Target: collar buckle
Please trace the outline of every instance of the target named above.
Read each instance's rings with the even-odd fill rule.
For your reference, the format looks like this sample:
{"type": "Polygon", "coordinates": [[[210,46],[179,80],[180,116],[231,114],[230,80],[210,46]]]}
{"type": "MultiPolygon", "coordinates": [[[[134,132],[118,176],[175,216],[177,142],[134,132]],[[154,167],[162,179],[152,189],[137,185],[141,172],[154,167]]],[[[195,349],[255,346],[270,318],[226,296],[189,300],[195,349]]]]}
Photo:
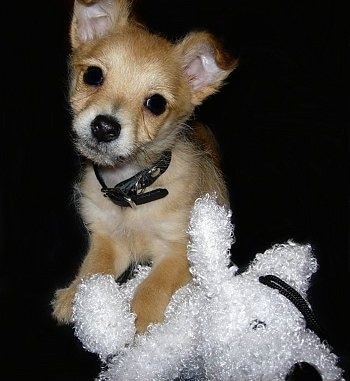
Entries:
{"type": "Polygon", "coordinates": [[[96,177],[101,185],[102,186],[101,190],[105,197],[107,197],[115,204],[122,207],[129,207],[134,208],[138,205],[150,202],[165,197],[169,192],[165,189],[156,189],[145,193],[145,189],[153,183],[161,174],[165,172],[169,165],[171,160],[171,151],[164,151],[159,160],[151,167],[143,170],[130,178],[123,181],[114,186],[113,188],[107,187],[100,173],[97,165],[93,165],[96,177]]]}

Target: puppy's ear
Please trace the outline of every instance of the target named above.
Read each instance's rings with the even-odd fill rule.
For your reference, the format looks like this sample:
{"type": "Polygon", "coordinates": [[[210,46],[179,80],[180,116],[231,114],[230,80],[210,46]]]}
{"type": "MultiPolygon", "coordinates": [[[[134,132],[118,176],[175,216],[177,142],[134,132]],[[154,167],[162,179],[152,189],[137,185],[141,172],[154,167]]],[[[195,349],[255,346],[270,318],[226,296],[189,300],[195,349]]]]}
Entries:
{"type": "Polygon", "coordinates": [[[78,47],[81,43],[101,37],[107,34],[128,22],[130,13],[131,1],[123,0],[75,0],[74,4],[73,13],[70,32],[71,44],[73,48],[78,47]]]}
{"type": "Polygon", "coordinates": [[[234,58],[230,58],[223,49],[220,43],[210,34],[206,32],[195,32],[189,34],[180,42],[176,45],[176,49],[179,49],[183,64],[184,69],[189,81],[192,92],[192,104],[199,105],[205,98],[214,93],[219,89],[227,77],[238,64],[238,60],[234,58]]]}

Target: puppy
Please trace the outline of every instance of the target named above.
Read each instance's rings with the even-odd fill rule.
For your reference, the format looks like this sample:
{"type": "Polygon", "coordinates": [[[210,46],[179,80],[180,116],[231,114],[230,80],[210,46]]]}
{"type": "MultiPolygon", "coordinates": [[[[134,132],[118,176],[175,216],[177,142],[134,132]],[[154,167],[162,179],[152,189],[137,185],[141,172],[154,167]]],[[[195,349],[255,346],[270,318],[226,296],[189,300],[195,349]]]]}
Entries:
{"type": "Polygon", "coordinates": [[[213,36],[205,32],[192,32],[176,43],[151,33],[132,16],[130,0],[76,0],[71,21],[70,37],[72,49],[69,99],[72,112],[72,125],[75,147],[86,163],[77,185],[78,207],[90,235],[89,249],[74,280],[68,287],[56,291],[52,302],[54,318],[61,323],[70,323],[72,315],[72,302],[78,285],[83,277],[96,273],[112,274],[117,278],[132,264],[148,261],[152,264],[152,271],[136,291],[131,307],[136,316],[136,331],[143,334],[150,324],[162,321],[164,312],[173,293],[191,279],[187,255],[189,214],[196,199],[206,193],[216,193],[219,202],[228,206],[229,196],[219,164],[219,155],[213,135],[205,126],[191,122],[194,109],[206,98],[218,90],[238,62],[228,56],[213,36]]]}

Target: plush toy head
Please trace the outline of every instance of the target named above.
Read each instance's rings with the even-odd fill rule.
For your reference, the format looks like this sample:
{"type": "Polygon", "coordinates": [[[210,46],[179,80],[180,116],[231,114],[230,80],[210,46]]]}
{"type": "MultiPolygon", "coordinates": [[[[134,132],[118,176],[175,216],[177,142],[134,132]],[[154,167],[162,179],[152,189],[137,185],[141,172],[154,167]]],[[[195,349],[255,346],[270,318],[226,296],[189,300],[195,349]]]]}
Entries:
{"type": "Polygon", "coordinates": [[[239,273],[235,265],[229,267],[231,246],[233,242],[233,227],[231,223],[231,212],[218,205],[214,196],[207,195],[195,202],[188,230],[190,237],[188,252],[193,281],[175,293],[167,309],[164,323],[151,326],[145,335],[135,336],[134,317],[128,310],[135,287],[148,274],[149,268],[139,266],[135,273],[135,277],[122,285],[117,284],[111,276],[99,274],[83,279],[74,302],[74,330],[85,349],[99,355],[105,366],[98,380],[215,380],[219,381],[232,380],[238,381],[255,380],[265,381],[290,380],[294,371],[305,368],[315,376],[309,380],[321,380],[328,381],[343,380],[342,371],[337,365],[337,357],[315,332],[307,327],[308,320],[293,302],[294,298],[298,307],[312,313],[305,299],[312,274],[318,269],[310,245],[298,245],[292,241],[274,246],[263,254],[258,254],[245,272],[239,273]]]}

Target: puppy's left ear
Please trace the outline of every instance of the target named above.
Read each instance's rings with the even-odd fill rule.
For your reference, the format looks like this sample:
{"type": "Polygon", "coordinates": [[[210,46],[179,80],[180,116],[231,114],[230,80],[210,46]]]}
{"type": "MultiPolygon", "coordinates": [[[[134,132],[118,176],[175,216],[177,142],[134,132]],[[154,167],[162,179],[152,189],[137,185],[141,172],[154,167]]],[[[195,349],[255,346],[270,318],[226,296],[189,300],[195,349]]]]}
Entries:
{"type": "Polygon", "coordinates": [[[129,22],[130,8],[133,0],[75,0],[74,5],[70,31],[71,44],[73,49],[78,47],[82,43],[102,37],[116,30],[129,22]]]}
{"type": "Polygon", "coordinates": [[[219,90],[227,76],[238,66],[238,59],[229,57],[220,44],[210,33],[204,32],[192,32],[176,45],[176,49],[179,49],[184,69],[188,79],[192,92],[192,104],[199,105],[205,98],[219,90]]]}

